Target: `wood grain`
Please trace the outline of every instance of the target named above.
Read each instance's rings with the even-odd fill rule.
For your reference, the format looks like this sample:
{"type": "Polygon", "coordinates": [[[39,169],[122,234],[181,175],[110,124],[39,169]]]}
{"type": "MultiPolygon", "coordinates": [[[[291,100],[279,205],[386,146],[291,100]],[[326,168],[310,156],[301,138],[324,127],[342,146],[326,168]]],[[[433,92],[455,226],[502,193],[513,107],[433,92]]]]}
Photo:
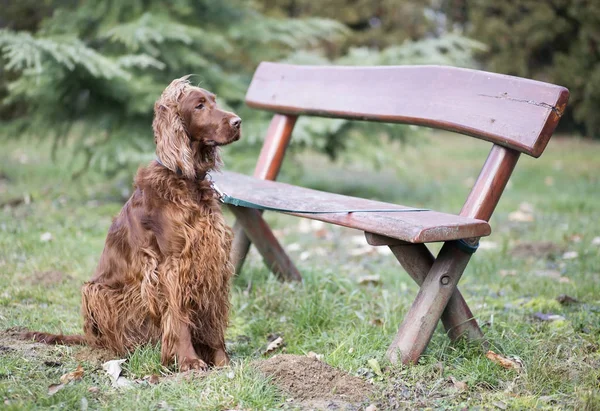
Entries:
{"type": "MultiPolygon", "coordinates": [[[[341,213],[337,214],[305,215],[293,213],[288,214],[309,218],[373,233],[414,243],[437,242],[490,235],[491,229],[486,221],[432,211],[423,212],[379,213],[341,213]]],[[[261,180],[233,172],[213,173],[213,179],[221,190],[231,196],[271,207],[306,210],[375,209],[381,208],[404,209],[409,207],[319,191],[271,181],[261,180]]]]}
{"type": "Polygon", "coordinates": [[[246,96],[246,102],[250,107],[294,115],[307,115],[412,124],[454,131],[486,140],[538,157],[542,154],[565,108],[569,95],[566,88],[542,82],[487,72],[445,66],[382,66],[376,67],[302,66],[263,62],[256,71],[246,96]]]}

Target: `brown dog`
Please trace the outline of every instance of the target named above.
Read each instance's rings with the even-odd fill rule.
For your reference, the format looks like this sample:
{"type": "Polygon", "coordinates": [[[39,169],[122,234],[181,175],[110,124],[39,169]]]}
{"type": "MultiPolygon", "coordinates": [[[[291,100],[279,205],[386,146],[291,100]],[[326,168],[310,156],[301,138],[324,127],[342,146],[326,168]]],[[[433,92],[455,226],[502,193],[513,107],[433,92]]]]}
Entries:
{"type": "Polygon", "coordinates": [[[232,235],[222,216],[218,201],[206,174],[220,165],[219,147],[240,139],[241,118],[217,107],[215,95],[203,89],[191,86],[185,77],[173,81],[164,91],[154,107],[155,116],[153,124],[156,146],[157,160],[140,169],[135,177],[134,192],[110,227],[103,252],[94,276],[82,288],[82,312],[84,320],[84,336],[65,336],[34,332],[26,333],[25,337],[48,343],[85,344],[109,349],[122,355],[143,344],[162,342],[161,359],[164,365],[176,361],[182,371],[204,368],[208,365],[224,366],[230,362],[225,349],[224,334],[228,321],[230,280],[233,270],[229,257],[232,235]]]}

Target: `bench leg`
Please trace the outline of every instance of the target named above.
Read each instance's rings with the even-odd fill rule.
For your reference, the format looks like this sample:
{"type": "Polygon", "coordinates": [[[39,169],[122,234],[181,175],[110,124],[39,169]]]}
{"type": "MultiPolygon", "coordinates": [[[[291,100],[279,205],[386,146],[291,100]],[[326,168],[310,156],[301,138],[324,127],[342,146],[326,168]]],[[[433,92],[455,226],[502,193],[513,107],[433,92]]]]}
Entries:
{"type": "Polygon", "coordinates": [[[429,342],[437,324],[454,292],[457,284],[472,255],[459,250],[452,242],[446,242],[422,284],[421,288],[387,352],[388,357],[392,363],[397,363],[399,359],[403,364],[416,363],[429,342]]]}
{"type": "MultiPolygon", "coordinates": [[[[484,341],[484,336],[466,302],[457,288],[452,295],[441,317],[444,326],[448,335],[452,341],[465,337],[470,340],[477,340],[484,341]]],[[[389,246],[396,258],[417,284],[421,286],[426,278],[434,263],[435,259],[427,247],[423,244],[412,244],[408,245],[401,245],[389,246]]]]}
{"type": "Polygon", "coordinates": [[[270,270],[281,280],[296,281],[302,281],[302,277],[298,270],[283,249],[258,210],[250,209],[242,207],[228,206],[237,219],[245,234],[249,239],[257,248],[270,270]]]}
{"type": "Polygon", "coordinates": [[[235,273],[239,274],[244,263],[251,244],[250,240],[246,235],[242,226],[238,219],[236,221],[233,227],[234,238],[232,244],[230,255],[230,259],[235,268],[235,273]]]}

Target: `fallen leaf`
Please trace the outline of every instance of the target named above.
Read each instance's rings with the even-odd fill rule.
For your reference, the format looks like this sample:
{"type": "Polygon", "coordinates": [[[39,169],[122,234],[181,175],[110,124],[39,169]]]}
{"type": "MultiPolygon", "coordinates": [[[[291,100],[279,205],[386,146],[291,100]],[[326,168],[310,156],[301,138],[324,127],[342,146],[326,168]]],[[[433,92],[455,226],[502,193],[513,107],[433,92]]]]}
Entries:
{"type": "Polygon", "coordinates": [[[380,318],[374,318],[370,320],[370,322],[371,324],[377,326],[382,326],[383,324],[383,320],[380,318]]]}
{"type": "Polygon", "coordinates": [[[495,242],[484,240],[483,240],[479,242],[479,245],[478,249],[481,250],[489,250],[496,249],[498,248],[498,244],[495,242]]]}
{"type": "Polygon", "coordinates": [[[322,361],[324,359],[324,355],[315,353],[311,351],[307,353],[307,357],[312,358],[314,358],[320,361],[322,361]]]}
{"type": "Polygon", "coordinates": [[[486,357],[493,362],[507,369],[522,369],[522,363],[520,360],[510,359],[498,354],[490,350],[486,353],[486,357]]]}
{"type": "Polygon", "coordinates": [[[534,208],[532,204],[526,202],[522,202],[519,206],[519,210],[526,213],[532,213],[534,212],[534,208]]]}
{"type": "Polygon", "coordinates": [[[284,341],[282,337],[277,337],[277,338],[269,343],[264,353],[262,354],[266,355],[278,349],[283,345],[284,341]]]}
{"type": "Polygon", "coordinates": [[[368,360],[368,364],[375,374],[379,375],[380,376],[383,374],[381,368],[377,359],[373,358],[368,360]]]}
{"type": "Polygon", "coordinates": [[[567,277],[561,276],[559,279],[559,283],[569,283],[572,281],[567,277]]]}
{"type": "Polygon", "coordinates": [[[560,272],[555,270],[537,270],[533,272],[533,274],[539,277],[545,277],[557,280],[560,280],[561,276],[560,272]]]}
{"type": "Polygon", "coordinates": [[[455,388],[459,391],[466,391],[468,388],[468,386],[466,382],[462,381],[458,381],[455,377],[451,376],[449,378],[455,388]]]}
{"type": "Polygon", "coordinates": [[[375,253],[376,251],[374,247],[368,245],[363,247],[355,248],[351,249],[348,253],[349,255],[354,256],[361,256],[375,253]]]}
{"type": "Polygon", "coordinates": [[[122,370],[121,364],[125,362],[127,360],[125,359],[120,359],[118,360],[112,360],[105,362],[102,366],[102,367],[110,377],[111,381],[115,382],[118,378],[119,377],[122,370]]]}
{"type": "Polygon", "coordinates": [[[147,375],[142,379],[148,382],[150,384],[158,384],[160,381],[160,379],[158,375],[154,374],[150,375],[147,375]]]}
{"type": "Polygon", "coordinates": [[[93,393],[98,393],[100,391],[99,387],[95,386],[93,386],[88,388],[88,392],[93,393]]]}
{"type": "Polygon", "coordinates": [[[507,404],[501,401],[497,401],[492,403],[494,406],[503,410],[506,410],[508,406],[507,405],[507,404]]]}
{"type": "Polygon", "coordinates": [[[80,365],[78,365],[75,371],[70,372],[65,374],[60,377],[60,382],[63,384],[67,384],[72,381],[76,380],[80,380],[83,377],[84,371],[83,367],[80,365]]]}
{"type": "Polygon", "coordinates": [[[103,363],[102,367],[110,377],[113,388],[117,388],[126,387],[132,385],[132,382],[126,378],[120,376],[121,370],[122,372],[121,364],[127,360],[125,359],[121,359],[117,360],[113,360],[103,363]]]}
{"type": "Polygon", "coordinates": [[[358,282],[358,284],[362,285],[369,284],[377,285],[381,283],[381,279],[380,275],[374,274],[376,275],[368,275],[359,277],[358,282]]]}
{"type": "Polygon", "coordinates": [[[556,299],[560,304],[564,305],[568,305],[580,302],[575,298],[564,294],[560,294],[556,299]]]}
{"type": "Polygon", "coordinates": [[[304,261],[308,259],[311,255],[312,254],[308,251],[304,251],[300,254],[299,259],[302,261],[304,261]]]}
{"type": "Polygon", "coordinates": [[[389,255],[393,254],[392,250],[388,247],[379,246],[381,247],[375,247],[376,252],[381,255],[389,255]]]}
{"type": "Polygon", "coordinates": [[[52,396],[53,395],[64,388],[65,384],[61,384],[63,383],[59,384],[51,384],[48,388],[48,395],[52,396]]]}
{"type": "Polygon", "coordinates": [[[560,315],[552,314],[540,313],[542,312],[537,312],[532,316],[535,316],[533,317],[542,321],[550,321],[565,320],[565,317],[560,315]]]}
{"type": "Polygon", "coordinates": [[[53,238],[52,234],[50,232],[46,232],[40,235],[40,241],[45,242],[51,241],[53,238]]]}
{"type": "Polygon", "coordinates": [[[567,251],[569,252],[565,252],[562,257],[564,259],[574,259],[578,257],[578,253],[575,251],[567,251]]]}

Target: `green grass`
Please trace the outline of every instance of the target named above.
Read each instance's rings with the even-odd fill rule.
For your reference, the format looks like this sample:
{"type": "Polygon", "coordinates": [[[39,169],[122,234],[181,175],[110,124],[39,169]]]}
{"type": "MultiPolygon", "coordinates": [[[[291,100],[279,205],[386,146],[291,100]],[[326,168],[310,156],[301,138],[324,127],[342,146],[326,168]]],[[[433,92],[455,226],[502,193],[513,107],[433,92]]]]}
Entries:
{"type": "MultiPolygon", "coordinates": [[[[78,347],[54,347],[0,352],[0,401],[4,409],[62,408],[119,409],[273,409],[294,407],[273,383],[254,369],[251,362],[260,360],[270,334],[283,335],[288,353],[303,354],[312,351],[324,355],[324,361],[349,373],[372,379],[376,389],[371,401],[380,408],[487,409],[600,409],[600,246],[592,243],[600,234],[600,144],[582,140],[556,138],[541,159],[522,157],[491,222],[494,233],[484,240],[496,248],[478,250],[459,285],[496,353],[520,357],[525,366],[524,371],[506,370],[489,361],[477,346],[464,343],[450,344],[439,326],[419,366],[392,366],[385,362],[385,351],[418,289],[389,254],[367,251],[359,233],[337,227],[310,226],[307,221],[281,215],[267,214],[306,279],[302,284],[282,284],[269,274],[253,251],[241,275],[235,278],[232,294],[233,312],[227,338],[234,364],[231,369],[214,371],[204,378],[183,379],[159,364],[159,347],[144,347],[131,354],[123,366],[125,376],[136,380],[153,373],[163,377],[158,385],[141,383],[128,390],[115,390],[95,361],[78,358],[78,347]],[[548,256],[514,256],[513,248],[524,242],[554,242],[557,251],[548,256]],[[49,397],[47,388],[80,363],[85,368],[84,378],[49,397]],[[535,221],[527,223],[510,221],[508,216],[526,201],[535,211],[535,221]],[[533,317],[536,312],[562,315],[565,320],[540,322],[533,317]],[[358,285],[360,276],[380,274],[379,284],[358,285]],[[579,303],[563,306],[555,300],[562,293],[578,299],[579,303]],[[374,374],[368,362],[374,358],[382,365],[383,375],[374,374]],[[466,382],[467,391],[456,390],[449,378],[466,382]],[[577,258],[563,259],[566,251],[577,251],[577,258]],[[352,254],[357,248],[365,253],[352,254]]],[[[29,194],[33,201],[0,210],[0,330],[16,327],[77,334],[81,330],[79,286],[93,273],[111,219],[120,209],[132,176],[110,181],[93,172],[74,182],[61,162],[50,162],[47,146],[25,141],[4,143],[0,152],[0,203],[29,194]],[[39,240],[46,231],[53,236],[49,242],[39,240]]],[[[374,171],[358,156],[347,156],[345,164],[331,164],[316,155],[302,155],[284,165],[282,180],[349,194],[369,196],[412,206],[421,206],[457,213],[485,158],[490,144],[441,133],[412,146],[395,146],[384,151],[390,167],[374,171]]],[[[225,154],[226,163],[247,172],[252,163],[230,151],[225,154]]]]}

